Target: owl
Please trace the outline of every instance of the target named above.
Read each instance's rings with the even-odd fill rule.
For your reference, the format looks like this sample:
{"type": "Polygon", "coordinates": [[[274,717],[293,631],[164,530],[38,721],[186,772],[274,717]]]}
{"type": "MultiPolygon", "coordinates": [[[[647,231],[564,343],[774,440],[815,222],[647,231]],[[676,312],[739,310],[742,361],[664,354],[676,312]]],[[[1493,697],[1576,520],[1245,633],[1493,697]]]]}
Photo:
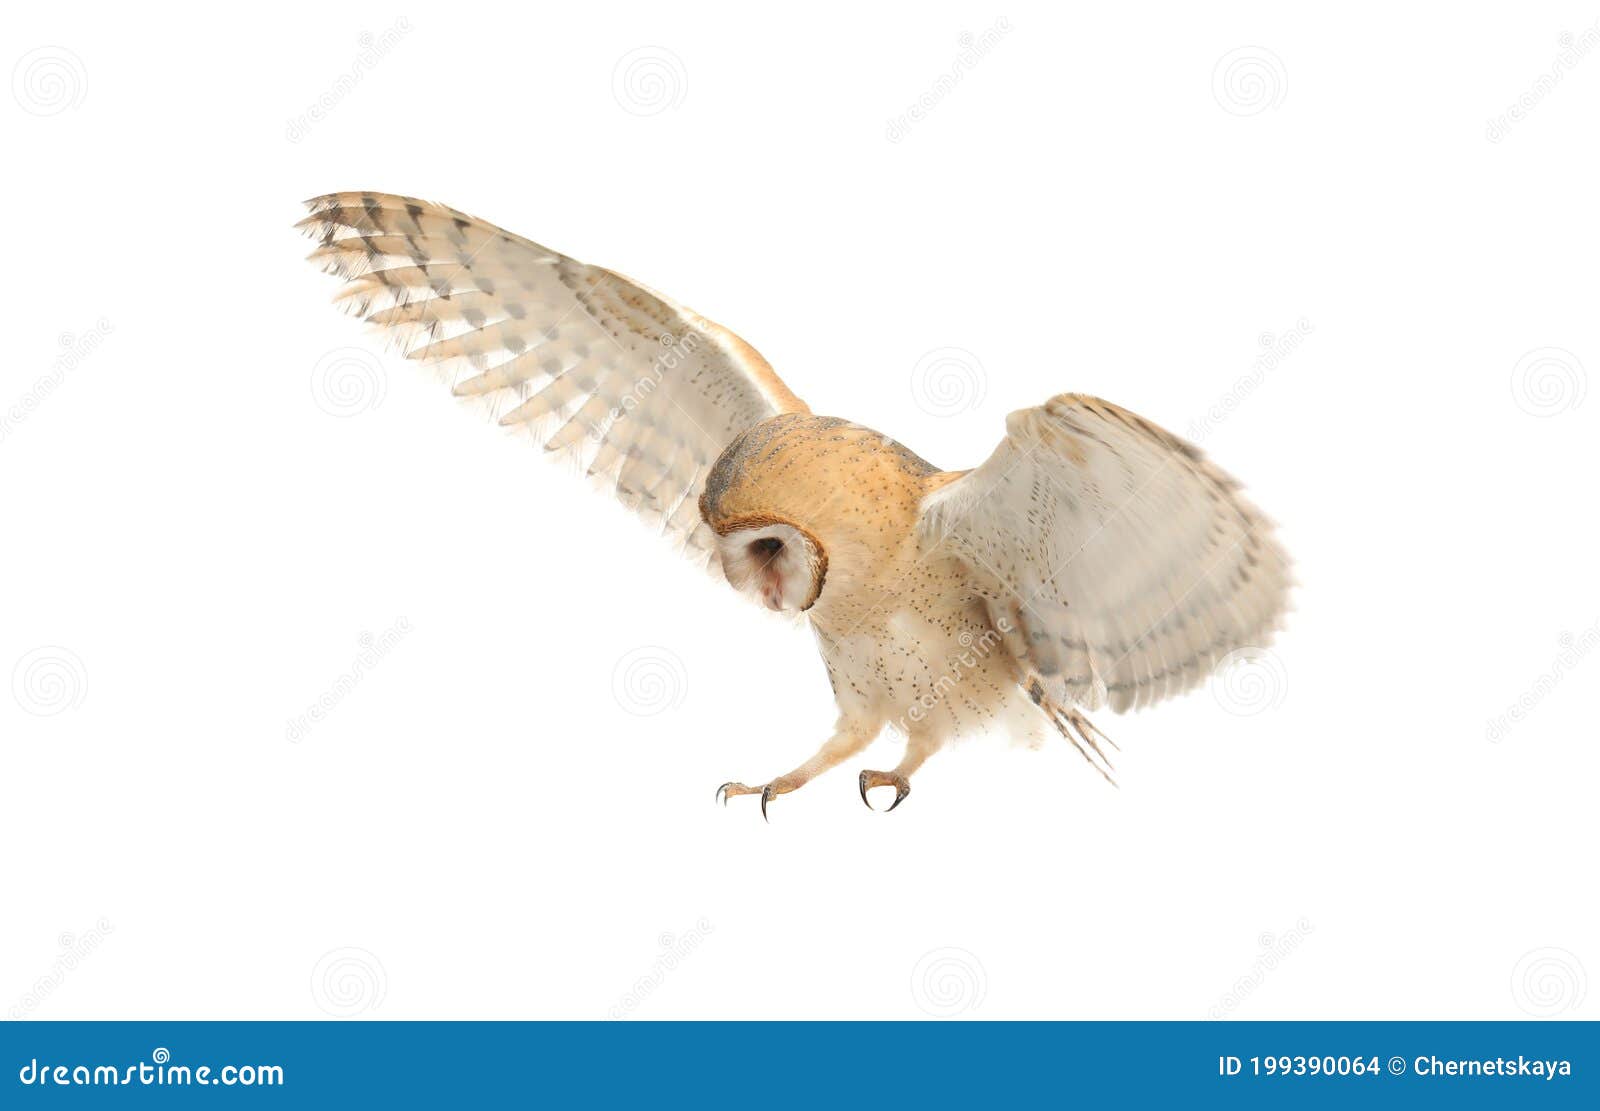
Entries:
{"type": "Polygon", "coordinates": [[[498,424],[577,464],[596,484],[672,538],[684,553],[760,604],[810,626],[839,709],[832,735],[802,764],[762,783],[724,783],[715,797],[759,796],[760,809],[857,754],[888,727],[904,740],[904,756],[891,770],[862,770],[857,781],[863,803],[875,787],[893,789],[892,811],[910,795],[910,778],[930,756],[959,737],[998,731],[1033,746],[1058,733],[1109,781],[1108,740],[1084,711],[1139,709],[1194,687],[1229,652],[1264,645],[1280,622],[1290,582],[1289,562],[1266,519],[1198,448],[1134,413],[1094,397],[1067,392],[1007,416],[1004,437],[985,461],[968,471],[943,470],[886,436],[846,420],[813,414],[753,348],[730,331],[617,272],[589,265],[437,203],[378,193],[336,193],[312,199],[299,226],[318,243],[309,258],[344,281],[336,302],[389,334],[405,357],[438,368],[455,396],[484,407],[498,424]]]}

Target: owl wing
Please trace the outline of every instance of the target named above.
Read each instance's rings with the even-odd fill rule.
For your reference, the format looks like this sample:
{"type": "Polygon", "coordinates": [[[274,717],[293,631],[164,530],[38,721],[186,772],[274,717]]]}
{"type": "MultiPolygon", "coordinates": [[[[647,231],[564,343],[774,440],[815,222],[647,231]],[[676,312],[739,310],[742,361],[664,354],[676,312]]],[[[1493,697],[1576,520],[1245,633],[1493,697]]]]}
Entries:
{"type": "Polygon", "coordinates": [[[438,367],[458,397],[481,403],[501,425],[529,435],[546,450],[569,456],[621,501],[682,542],[690,556],[716,562],[715,544],[696,507],[706,474],[723,449],[739,432],[777,413],[808,410],[754,349],[723,327],[612,271],[590,266],[443,205],[384,193],[337,193],[307,201],[311,215],[296,225],[319,242],[309,258],[346,282],[335,302],[388,333],[406,357],[438,367]]]}
{"type": "Polygon", "coordinates": [[[948,552],[964,564],[1010,652],[1055,701],[1118,710],[1141,707],[1191,688],[1207,675],[1212,664],[1233,650],[1266,643],[1284,610],[1290,580],[1289,561],[1272,534],[1272,525],[1239,492],[1238,483],[1207,460],[1196,447],[1126,410],[1096,398],[1064,393],[1041,406],[1009,414],[1006,437],[988,460],[925,498],[919,525],[924,550],[948,552]]]}

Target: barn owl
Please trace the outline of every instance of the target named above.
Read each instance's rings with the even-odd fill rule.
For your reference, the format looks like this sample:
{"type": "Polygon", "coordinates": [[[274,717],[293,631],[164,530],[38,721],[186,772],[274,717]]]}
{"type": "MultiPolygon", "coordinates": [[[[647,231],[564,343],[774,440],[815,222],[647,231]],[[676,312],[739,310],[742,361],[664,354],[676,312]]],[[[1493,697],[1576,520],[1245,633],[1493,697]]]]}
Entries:
{"type": "Polygon", "coordinates": [[[1290,566],[1269,522],[1197,448],[1139,416],[1098,398],[1067,392],[1007,416],[1005,436],[986,461],[967,471],[942,470],[886,436],[843,419],[814,415],[752,347],[730,331],[621,274],[577,261],[481,220],[434,203],[380,193],[338,193],[312,199],[299,226],[318,242],[310,258],[345,281],[336,301],[392,336],[405,356],[439,368],[456,396],[485,406],[499,424],[572,459],[604,489],[677,541],[683,551],[759,603],[810,625],[839,708],[833,733],[810,759],[763,784],[725,783],[716,798],[759,795],[760,809],[855,755],[889,727],[905,740],[904,756],[893,770],[861,770],[858,791],[893,788],[893,810],[909,796],[911,775],[934,753],[960,736],[999,730],[1033,746],[1057,732],[1109,781],[1105,737],[1083,711],[1137,709],[1192,688],[1229,652],[1266,643],[1285,608],[1290,566]]]}

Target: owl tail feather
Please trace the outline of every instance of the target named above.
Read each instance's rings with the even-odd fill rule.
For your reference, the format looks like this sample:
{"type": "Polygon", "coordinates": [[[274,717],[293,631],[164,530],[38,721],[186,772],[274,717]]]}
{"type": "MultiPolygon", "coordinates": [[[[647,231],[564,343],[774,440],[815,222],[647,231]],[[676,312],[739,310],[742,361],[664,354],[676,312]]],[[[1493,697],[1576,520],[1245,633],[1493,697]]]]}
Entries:
{"type": "Polygon", "coordinates": [[[1036,676],[1031,676],[1027,690],[1032,701],[1042,709],[1050,722],[1079,752],[1090,765],[1113,787],[1119,786],[1112,776],[1114,767],[1097,742],[1097,738],[1116,749],[1115,743],[1074,706],[1062,706],[1047,696],[1043,682],[1036,676]]]}

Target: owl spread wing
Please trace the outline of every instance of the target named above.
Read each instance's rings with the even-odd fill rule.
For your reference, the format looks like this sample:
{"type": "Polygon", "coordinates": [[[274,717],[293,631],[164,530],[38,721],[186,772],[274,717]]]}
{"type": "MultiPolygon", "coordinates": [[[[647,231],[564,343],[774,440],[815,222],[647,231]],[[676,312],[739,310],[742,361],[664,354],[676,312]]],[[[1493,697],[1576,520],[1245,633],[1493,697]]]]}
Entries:
{"type": "Polygon", "coordinates": [[[1010,653],[1053,699],[1095,708],[1107,702],[1116,711],[1148,705],[1200,683],[1217,660],[1235,650],[1265,644],[1284,609],[1290,579],[1288,559],[1272,535],[1272,526],[1239,492],[1238,484],[1186,442],[1134,414],[1096,398],[1069,393],[1007,417],[1007,436],[987,461],[925,499],[918,527],[926,550],[944,550],[964,563],[1010,653]]]}
{"type": "Polygon", "coordinates": [[[307,201],[311,215],[297,224],[319,243],[309,258],[346,281],[336,302],[390,334],[406,357],[438,367],[459,397],[483,403],[502,426],[525,432],[547,450],[576,457],[583,468],[627,505],[682,542],[690,556],[716,562],[710,531],[700,520],[697,503],[706,474],[728,442],[751,425],[782,412],[808,412],[754,349],[722,327],[619,274],[577,261],[478,219],[431,202],[378,193],[337,193],[307,201]]]}

